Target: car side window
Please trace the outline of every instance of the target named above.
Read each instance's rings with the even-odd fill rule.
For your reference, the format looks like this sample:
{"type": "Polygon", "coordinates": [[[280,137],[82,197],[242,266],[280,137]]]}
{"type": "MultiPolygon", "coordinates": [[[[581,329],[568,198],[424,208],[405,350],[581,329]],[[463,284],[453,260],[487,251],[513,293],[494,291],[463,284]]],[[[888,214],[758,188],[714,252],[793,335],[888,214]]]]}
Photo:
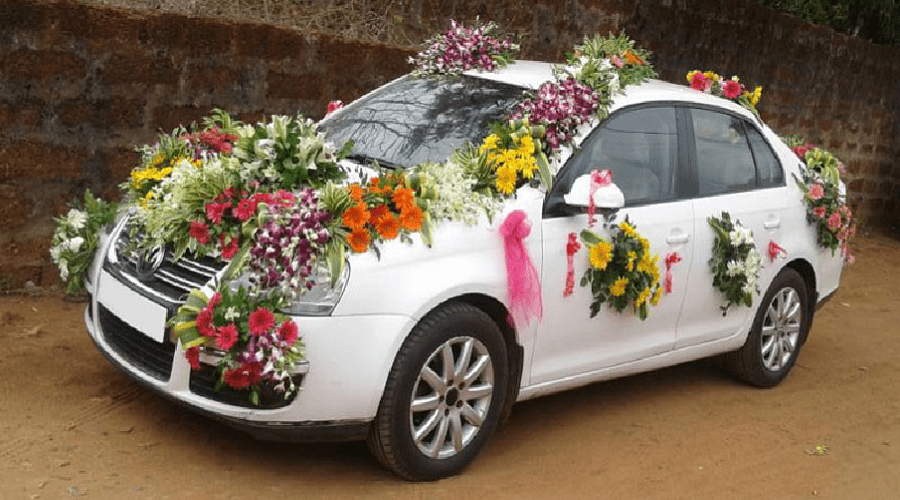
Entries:
{"type": "Polygon", "coordinates": [[[750,189],[756,187],[756,169],[743,123],[741,119],[731,115],[703,109],[691,109],[699,179],[699,196],[706,196],[750,189]]]}
{"type": "Polygon", "coordinates": [[[586,138],[581,148],[567,163],[558,176],[554,192],[548,201],[548,210],[555,203],[560,205],[562,196],[569,191],[575,179],[594,170],[609,169],[613,174],[613,181],[624,193],[626,206],[675,198],[674,178],[677,164],[677,129],[675,108],[671,106],[632,109],[618,113],[609,118],[586,138]]]}
{"type": "Polygon", "coordinates": [[[759,187],[770,187],[784,184],[784,175],[782,167],[776,156],[769,145],[763,137],[760,132],[753,127],[746,124],[745,125],[757,169],[759,187]]]}

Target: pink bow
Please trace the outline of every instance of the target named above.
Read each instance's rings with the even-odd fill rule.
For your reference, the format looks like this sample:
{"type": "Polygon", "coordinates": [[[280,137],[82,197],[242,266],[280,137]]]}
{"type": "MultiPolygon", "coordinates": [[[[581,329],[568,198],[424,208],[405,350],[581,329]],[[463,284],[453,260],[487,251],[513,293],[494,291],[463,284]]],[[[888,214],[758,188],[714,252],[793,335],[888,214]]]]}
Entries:
{"type": "Polygon", "coordinates": [[[781,254],[787,255],[787,251],[775,242],[775,240],[770,240],[768,247],[768,255],[771,262],[774,262],[777,257],[781,254]]]}
{"type": "Polygon", "coordinates": [[[588,213],[588,226],[591,227],[595,222],[594,216],[595,212],[594,194],[598,188],[610,185],[612,182],[612,174],[607,168],[601,171],[595,170],[591,171],[590,178],[589,200],[588,213]]]}
{"type": "Polygon", "coordinates": [[[520,321],[524,324],[530,322],[531,318],[537,318],[539,322],[543,314],[542,305],[541,285],[539,276],[522,241],[530,234],[531,226],[526,214],[521,210],[515,210],[509,214],[499,228],[499,232],[504,238],[507,273],[507,284],[511,317],[516,321],[520,321]]]}

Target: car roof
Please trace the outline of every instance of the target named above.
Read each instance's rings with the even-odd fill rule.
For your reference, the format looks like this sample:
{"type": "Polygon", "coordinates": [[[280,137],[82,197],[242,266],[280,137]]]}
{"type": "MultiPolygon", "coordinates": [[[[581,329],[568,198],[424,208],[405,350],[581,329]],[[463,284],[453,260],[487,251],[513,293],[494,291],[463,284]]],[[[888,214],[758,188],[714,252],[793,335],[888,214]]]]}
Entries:
{"type": "MultiPolygon", "coordinates": [[[[723,108],[749,118],[754,118],[750,112],[734,102],[692,89],[686,85],[681,85],[650,79],[639,84],[626,87],[624,91],[613,96],[609,112],[631,105],[653,102],[681,102],[701,104],[723,108]]],[[[493,72],[486,72],[475,70],[468,71],[464,74],[484,79],[501,82],[522,87],[531,90],[536,90],[544,83],[553,79],[553,66],[559,66],[551,63],[525,60],[514,62],[493,72]]]]}

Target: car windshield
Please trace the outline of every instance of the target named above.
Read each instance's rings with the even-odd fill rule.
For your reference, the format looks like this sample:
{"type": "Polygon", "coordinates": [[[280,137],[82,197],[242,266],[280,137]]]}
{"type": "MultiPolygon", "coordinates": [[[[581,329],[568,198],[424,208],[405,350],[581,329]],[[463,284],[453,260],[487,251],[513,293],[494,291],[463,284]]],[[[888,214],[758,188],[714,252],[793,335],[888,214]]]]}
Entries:
{"type": "Polygon", "coordinates": [[[406,168],[425,162],[442,162],[468,141],[478,143],[487,135],[489,123],[505,115],[516,99],[520,98],[524,89],[514,85],[468,76],[447,79],[417,78],[407,76],[391,83],[356,101],[336,115],[322,122],[320,128],[337,146],[352,138],[354,144],[351,157],[361,160],[375,160],[384,166],[406,168]]]}

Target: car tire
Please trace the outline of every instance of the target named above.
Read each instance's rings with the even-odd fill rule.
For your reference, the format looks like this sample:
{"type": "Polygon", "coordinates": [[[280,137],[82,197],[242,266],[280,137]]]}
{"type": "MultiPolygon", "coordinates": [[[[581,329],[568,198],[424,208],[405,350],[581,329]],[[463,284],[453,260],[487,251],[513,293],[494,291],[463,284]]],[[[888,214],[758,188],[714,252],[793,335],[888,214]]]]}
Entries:
{"type": "Polygon", "coordinates": [[[403,344],[393,364],[376,417],[371,426],[368,438],[369,449],[382,464],[400,476],[409,480],[428,481],[458,474],[469,464],[484,446],[497,426],[507,395],[508,368],[507,349],[501,332],[496,323],[483,311],[469,304],[449,301],[425,316],[413,329],[403,344]]]}
{"type": "Polygon", "coordinates": [[[795,362],[807,335],[810,323],[809,292],[802,276],[793,268],[784,268],[775,278],[761,301],[750,332],[743,346],[738,350],[725,355],[726,366],[731,373],[741,380],[755,386],[765,388],[775,386],[787,376],[795,362]]]}

